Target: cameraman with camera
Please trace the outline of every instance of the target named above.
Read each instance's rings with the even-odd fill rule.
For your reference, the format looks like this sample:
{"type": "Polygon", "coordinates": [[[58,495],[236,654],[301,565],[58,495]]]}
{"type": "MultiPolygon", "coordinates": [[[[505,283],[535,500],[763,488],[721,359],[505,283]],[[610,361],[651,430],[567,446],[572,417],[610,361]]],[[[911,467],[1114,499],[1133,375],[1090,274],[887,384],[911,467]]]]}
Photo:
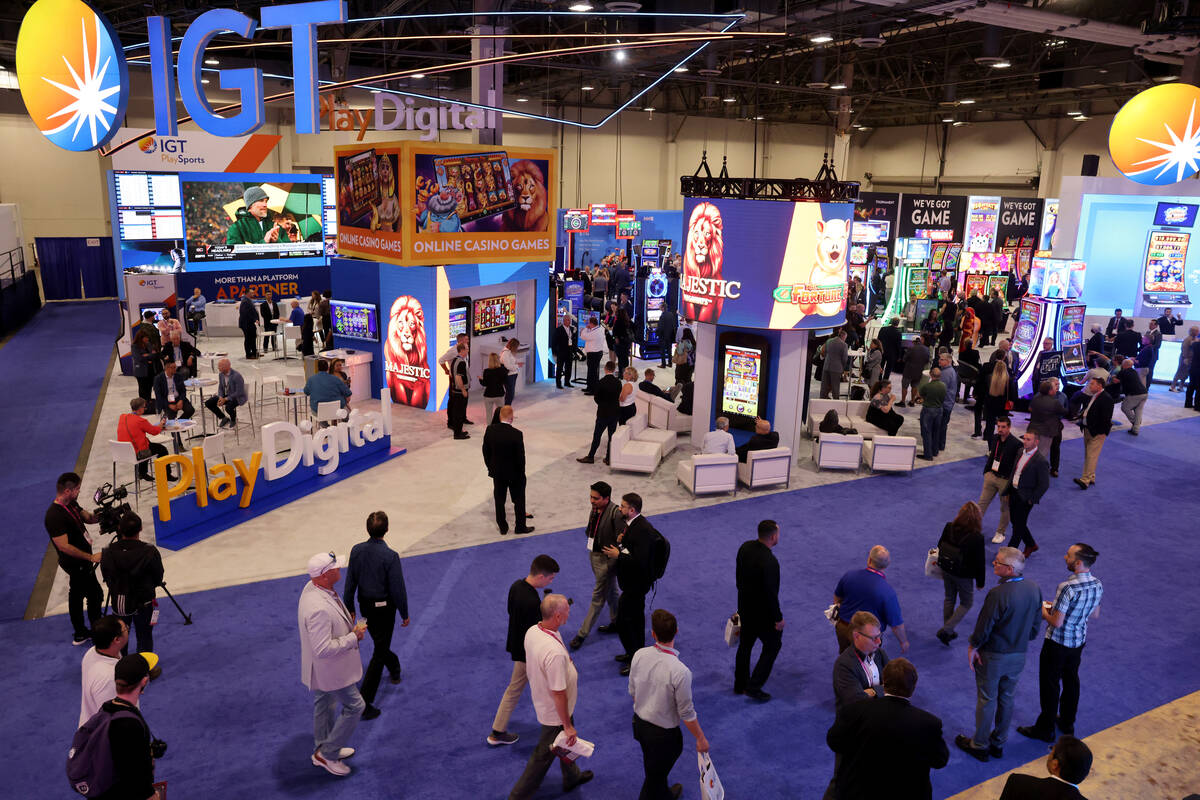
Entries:
{"type": "Polygon", "coordinates": [[[164,573],[160,554],[156,547],[139,539],[142,523],[140,517],[131,510],[123,510],[117,522],[118,540],[104,549],[100,562],[101,571],[110,592],[113,612],[137,633],[137,652],[153,652],[152,618],[156,587],[163,581],[164,573]]]}
{"type": "Polygon", "coordinates": [[[56,483],[56,498],[45,514],[44,525],[56,550],[59,566],[69,577],[68,601],[69,615],[74,630],[73,645],[82,645],[91,638],[90,625],[102,616],[103,592],[95,575],[95,565],[100,561],[101,555],[93,552],[85,524],[97,522],[97,518],[77,503],[82,479],[75,472],[61,474],[56,483]],[[84,603],[86,599],[88,623],[84,623],[84,603]]]}

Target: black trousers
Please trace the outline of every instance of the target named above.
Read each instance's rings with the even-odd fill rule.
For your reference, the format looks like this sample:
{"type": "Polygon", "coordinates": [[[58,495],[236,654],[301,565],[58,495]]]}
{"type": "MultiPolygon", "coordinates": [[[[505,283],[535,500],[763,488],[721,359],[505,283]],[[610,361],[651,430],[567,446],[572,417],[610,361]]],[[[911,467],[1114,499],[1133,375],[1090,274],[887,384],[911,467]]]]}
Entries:
{"type": "Polygon", "coordinates": [[[467,410],[467,398],[457,391],[452,390],[448,393],[447,410],[448,426],[457,434],[462,432],[465,423],[467,410]]]}
{"type": "Polygon", "coordinates": [[[190,419],[195,415],[195,408],[186,397],[181,397],[182,403],[181,410],[177,411],[167,408],[164,413],[167,418],[172,420],[177,418],[190,419]]]}
{"type": "Polygon", "coordinates": [[[552,726],[542,725],[540,735],[523,772],[509,794],[509,800],[524,800],[533,797],[555,760],[559,760],[562,776],[564,790],[569,790],[579,781],[581,772],[576,762],[568,762],[556,758],[551,748],[555,738],[563,730],[563,726],[552,726]]]}
{"type": "Polygon", "coordinates": [[[277,349],[276,344],[275,335],[277,331],[277,326],[273,324],[269,325],[264,324],[263,351],[277,349]]]}
{"type": "MultiPolygon", "coordinates": [[[[166,456],[170,453],[165,446],[156,442],[148,442],[150,450],[154,458],[166,456]]],[[[153,461],[147,461],[141,463],[138,468],[141,478],[148,481],[153,480],[151,469],[153,461]]]]}
{"type": "Polygon", "coordinates": [[[598,449],[601,437],[606,428],[608,432],[608,443],[606,447],[606,451],[605,458],[608,459],[611,453],[611,440],[619,421],[619,417],[597,417],[595,424],[593,437],[588,455],[589,458],[593,458],[598,449]]]}
{"type": "Polygon", "coordinates": [[[777,656],[781,648],[782,631],[776,630],[774,624],[747,620],[743,618],[741,632],[735,658],[735,672],[734,685],[735,691],[744,691],[748,689],[761,689],[768,679],[777,656]],[[756,641],[762,641],[762,651],[752,674],[749,665],[753,647],[756,641]]]}
{"type": "Polygon", "coordinates": [[[398,658],[390,649],[396,619],[397,609],[390,601],[381,606],[376,606],[373,602],[360,600],[360,606],[365,606],[363,614],[368,626],[367,631],[373,641],[373,651],[365,672],[360,692],[366,704],[372,704],[376,695],[385,666],[391,676],[398,676],[401,670],[398,658]]]}
{"type": "Polygon", "coordinates": [[[254,358],[257,354],[257,330],[256,326],[250,325],[250,326],[241,327],[244,335],[244,349],[246,358],[254,358]]]}
{"type": "Polygon", "coordinates": [[[1053,472],[1058,472],[1060,464],[1061,454],[1062,434],[1060,433],[1052,439],[1050,454],[1050,467],[1053,472]]]}
{"type": "Polygon", "coordinates": [[[618,628],[619,637],[626,654],[632,657],[635,652],[645,646],[645,591],[634,591],[623,589],[618,602],[618,606],[616,623],[618,628]]]}
{"type": "Polygon", "coordinates": [[[600,377],[599,373],[601,360],[603,356],[603,352],[590,352],[586,354],[586,361],[587,369],[585,390],[591,392],[595,392],[600,377]]]}
{"type": "Polygon", "coordinates": [[[889,378],[892,372],[894,366],[898,363],[898,359],[894,359],[888,354],[884,352],[881,362],[881,377],[885,379],[889,378]]]}
{"type": "Polygon", "coordinates": [[[136,378],[138,386],[138,396],[145,400],[149,404],[153,403],[153,389],[154,375],[138,376],[136,378]]]}
{"type": "Polygon", "coordinates": [[[675,330],[663,332],[659,339],[660,361],[660,368],[664,369],[668,366],[668,362],[672,356],[672,349],[675,337],[675,330]]]}
{"type": "Polygon", "coordinates": [[[629,366],[630,361],[631,341],[626,339],[616,341],[615,352],[617,359],[618,372],[623,373],[625,368],[629,366]]]}
{"type": "Polygon", "coordinates": [[[563,353],[555,353],[555,374],[556,388],[561,388],[565,381],[569,386],[569,365],[570,355],[563,353]]]}
{"type": "Polygon", "coordinates": [[[1084,646],[1073,648],[1064,646],[1050,639],[1045,639],[1039,660],[1039,688],[1041,712],[1034,726],[1039,732],[1049,735],[1054,735],[1056,722],[1060,731],[1073,735],[1079,700],[1080,686],[1078,671],[1084,646]]]}
{"type": "Polygon", "coordinates": [[[136,633],[137,644],[136,653],[153,652],[153,627],[151,623],[153,612],[153,603],[148,603],[128,615],[120,615],[120,619],[124,621],[130,630],[136,633]]]}
{"type": "Polygon", "coordinates": [[[505,505],[507,496],[511,495],[514,507],[516,527],[523,530],[526,526],[526,511],[525,500],[526,478],[522,476],[511,480],[506,480],[499,477],[493,476],[494,499],[497,523],[501,531],[506,533],[509,529],[505,505]]]}
{"type": "Polygon", "coordinates": [[[103,592],[95,574],[95,565],[89,564],[63,570],[69,575],[68,601],[69,617],[76,637],[81,638],[89,634],[91,624],[93,624],[102,616],[103,592]],[[85,599],[87,604],[87,623],[84,617],[84,607],[85,599]]]}
{"type": "Polygon", "coordinates": [[[667,729],[646,721],[634,714],[633,719],[634,738],[640,745],[642,750],[644,771],[644,779],[639,796],[639,800],[669,800],[673,797],[669,788],[669,773],[680,756],[683,748],[683,737],[679,727],[667,729]]]}
{"type": "Polygon", "coordinates": [[[1013,530],[1012,537],[1008,543],[1008,547],[1020,547],[1023,542],[1028,548],[1036,545],[1028,526],[1028,518],[1033,506],[1028,503],[1014,490],[1009,495],[1009,502],[1010,518],[1013,530]]]}
{"type": "Polygon", "coordinates": [[[1196,405],[1197,393],[1200,392],[1200,376],[1193,372],[1189,374],[1189,379],[1185,391],[1185,397],[1184,408],[1196,408],[1200,410],[1196,405]]]}
{"type": "Polygon", "coordinates": [[[237,401],[232,398],[227,398],[224,406],[218,406],[218,396],[209,397],[205,402],[205,406],[219,419],[225,419],[227,415],[232,422],[236,423],[236,413],[237,401]]]}

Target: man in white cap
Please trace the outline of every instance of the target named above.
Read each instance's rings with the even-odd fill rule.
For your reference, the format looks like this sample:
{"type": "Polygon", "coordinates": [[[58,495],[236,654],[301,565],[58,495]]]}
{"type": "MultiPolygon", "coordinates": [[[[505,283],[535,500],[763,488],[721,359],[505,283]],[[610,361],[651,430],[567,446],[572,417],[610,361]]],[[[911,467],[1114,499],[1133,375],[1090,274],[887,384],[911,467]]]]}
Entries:
{"type": "Polygon", "coordinates": [[[291,234],[274,221],[268,208],[268,195],[261,186],[255,185],[246,189],[243,194],[244,207],[237,210],[235,220],[228,230],[226,243],[231,245],[242,244],[275,243],[280,241],[281,237],[285,241],[292,241],[291,234]]]}
{"type": "Polygon", "coordinates": [[[344,746],[357,725],[366,707],[357,685],[363,673],[358,646],[366,631],[366,621],[356,621],[333,588],[340,579],[345,562],[333,553],[318,553],[309,559],[307,569],[311,581],[304,586],[298,605],[298,620],[301,643],[302,683],[314,693],[314,732],[315,748],[311,762],[337,776],[348,775],[351,770],[343,761],[354,754],[354,749],[344,746]],[[339,716],[335,713],[338,703],[343,707],[339,716]]]}

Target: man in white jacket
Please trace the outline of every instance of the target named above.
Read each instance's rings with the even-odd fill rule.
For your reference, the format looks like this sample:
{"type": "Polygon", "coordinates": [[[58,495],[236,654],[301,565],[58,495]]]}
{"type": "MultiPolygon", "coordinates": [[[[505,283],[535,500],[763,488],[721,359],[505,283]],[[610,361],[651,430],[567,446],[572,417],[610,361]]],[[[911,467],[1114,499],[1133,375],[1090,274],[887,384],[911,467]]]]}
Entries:
{"type": "Polygon", "coordinates": [[[298,622],[301,644],[302,683],[314,693],[314,732],[315,748],[311,762],[337,776],[348,775],[351,770],[343,761],[354,754],[354,749],[344,746],[357,725],[366,707],[357,687],[363,671],[358,646],[366,630],[366,621],[356,621],[333,588],[340,579],[345,562],[330,552],[315,554],[308,562],[309,583],[304,586],[298,605],[298,622]],[[335,713],[339,703],[343,706],[340,715],[335,713]]]}

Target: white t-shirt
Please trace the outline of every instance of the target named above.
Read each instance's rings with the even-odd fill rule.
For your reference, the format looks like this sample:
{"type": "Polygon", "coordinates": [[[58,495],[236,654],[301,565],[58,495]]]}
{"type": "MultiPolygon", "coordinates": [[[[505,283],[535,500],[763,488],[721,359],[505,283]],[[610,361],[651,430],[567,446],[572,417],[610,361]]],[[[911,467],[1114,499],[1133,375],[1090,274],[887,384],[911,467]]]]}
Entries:
{"type": "Polygon", "coordinates": [[[604,328],[598,325],[590,329],[585,327],[581,330],[580,335],[584,342],[584,353],[601,352],[599,353],[607,352],[607,345],[604,328]]]}
{"type": "Polygon", "coordinates": [[[114,674],[116,665],[119,659],[100,654],[93,645],[84,655],[81,666],[82,680],[81,705],[78,726],[79,728],[98,711],[104,703],[116,697],[115,679],[114,674]]]}
{"type": "Polygon", "coordinates": [[[559,633],[546,630],[539,625],[530,626],[525,636],[526,667],[531,695],[539,724],[550,726],[564,725],[555,706],[552,691],[566,691],[568,714],[572,714],[576,703],[578,674],[559,633]]]}
{"type": "Polygon", "coordinates": [[[507,371],[508,375],[515,375],[519,373],[519,363],[512,350],[505,347],[500,354],[500,361],[507,371]]]}
{"type": "Polygon", "coordinates": [[[457,356],[457,344],[453,344],[446,350],[438,360],[438,365],[449,365],[457,356]]]}

